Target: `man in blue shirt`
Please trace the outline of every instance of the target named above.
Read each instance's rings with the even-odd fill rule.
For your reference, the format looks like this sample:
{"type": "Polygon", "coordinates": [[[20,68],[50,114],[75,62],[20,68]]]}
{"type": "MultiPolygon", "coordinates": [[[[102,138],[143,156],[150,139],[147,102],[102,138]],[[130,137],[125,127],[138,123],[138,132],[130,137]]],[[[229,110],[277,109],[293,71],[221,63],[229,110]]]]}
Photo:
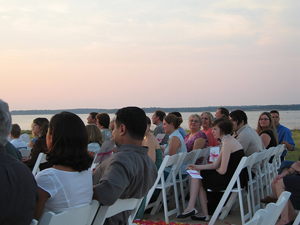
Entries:
{"type": "Polygon", "coordinates": [[[280,121],[279,112],[276,110],[275,110],[270,111],[270,112],[273,118],[274,124],[276,128],[276,130],[278,134],[278,143],[281,144],[285,144],[286,149],[283,152],[281,156],[281,161],[284,161],[284,157],[286,156],[287,152],[287,150],[292,151],[295,149],[295,145],[294,140],[293,140],[291,131],[287,127],[283,126],[278,122],[280,121]]]}

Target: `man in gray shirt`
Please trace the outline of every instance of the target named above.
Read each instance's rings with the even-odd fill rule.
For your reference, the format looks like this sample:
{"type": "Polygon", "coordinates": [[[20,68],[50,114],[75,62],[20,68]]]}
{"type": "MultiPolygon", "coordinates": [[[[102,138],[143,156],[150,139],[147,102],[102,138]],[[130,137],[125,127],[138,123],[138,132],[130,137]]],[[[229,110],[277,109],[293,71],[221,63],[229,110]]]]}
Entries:
{"type": "Polygon", "coordinates": [[[163,127],[163,120],[166,115],[164,111],[160,110],[156,110],[153,115],[152,118],[152,123],[158,126],[154,129],[154,133],[153,134],[156,138],[157,134],[165,134],[165,135],[160,144],[161,145],[167,144],[169,138],[169,134],[166,134],[164,130],[163,127]]]}

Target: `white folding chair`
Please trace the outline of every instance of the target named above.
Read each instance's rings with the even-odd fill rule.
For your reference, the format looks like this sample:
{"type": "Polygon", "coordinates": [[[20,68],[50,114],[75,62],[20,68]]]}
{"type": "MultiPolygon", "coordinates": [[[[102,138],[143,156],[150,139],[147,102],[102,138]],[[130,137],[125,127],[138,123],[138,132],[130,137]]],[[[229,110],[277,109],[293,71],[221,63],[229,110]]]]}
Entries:
{"type": "Polygon", "coordinates": [[[21,139],[27,144],[31,143],[30,142],[30,136],[26,133],[25,133],[21,135],[20,138],[21,139]]]}
{"type": "Polygon", "coordinates": [[[80,225],[91,225],[96,213],[98,208],[99,208],[99,202],[95,200],[93,200],[91,204],[88,206],[77,208],[72,210],[66,211],[56,214],[52,212],[45,212],[39,220],[38,223],[40,225],[56,225],[60,224],[69,225],[75,225],[73,224],[80,225]]]}
{"type": "Polygon", "coordinates": [[[274,154],[275,147],[270,147],[272,148],[267,149],[264,156],[262,172],[264,179],[264,186],[266,187],[267,197],[272,192],[271,189],[271,182],[272,182],[270,174],[272,170],[271,171],[271,167],[269,161],[272,155],[273,154],[274,154]]]}
{"type": "Polygon", "coordinates": [[[246,223],[244,224],[247,225],[262,225],[263,223],[263,222],[267,216],[268,215],[268,211],[267,211],[264,209],[259,209],[255,214],[251,220],[250,220],[246,223]]]}
{"type": "Polygon", "coordinates": [[[245,215],[244,211],[242,189],[239,176],[243,169],[248,166],[251,162],[252,160],[251,156],[248,157],[244,156],[240,161],[240,162],[227,187],[217,207],[212,216],[211,220],[209,221],[209,225],[213,225],[217,219],[221,211],[222,213],[219,218],[224,219],[228,214],[238,195],[241,217],[242,224],[246,224],[245,223],[246,220],[251,218],[252,214],[251,205],[249,208],[250,200],[247,194],[248,202],[248,210],[249,212],[245,215]],[[225,206],[225,203],[229,195],[231,195],[230,196],[225,206]],[[234,188],[235,183],[237,183],[237,188],[234,188]]]}
{"type": "MultiPolygon", "coordinates": [[[[172,210],[169,211],[167,205],[167,194],[171,187],[175,188],[174,189],[174,196],[178,196],[177,186],[176,182],[176,178],[177,174],[175,172],[179,166],[181,167],[180,163],[179,162],[183,154],[179,153],[169,157],[166,162],[164,168],[171,167],[171,170],[166,180],[165,180],[163,170],[161,174],[158,174],[158,178],[160,182],[161,183],[155,182],[156,184],[155,189],[160,189],[162,190],[158,197],[156,201],[148,205],[146,208],[152,208],[151,213],[149,214],[154,215],[160,208],[162,203],[164,207],[165,222],[168,223],[169,221],[169,216],[175,214],[176,212],[178,216],[180,213],[179,203],[178,198],[175,198],[175,200],[176,208],[172,210]]],[[[151,195],[147,196],[147,200],[146,205],[148,202],[148,197],[152,198],[149,196],[151,195]]],[[[159,172],[161,172],[162,166],[161,166],[159,170],[159,172]]]]}
{"type": "Polygon", "coordinates": [[[38,221],[34,219],[33,219],[31,223],[29,224],[32,225],[37,225],[38,223],[38,221]]]}
{"type": "Polygon", "coordinates": [[[300,211],[299,211],[295,220],[293,224],[294,225],[299,225],[300,223],[300,211]]]}
{"type": "Polygon", "coordinates": [[[28,158],[31,152],[31,149],[21,149],[19,150],[22,156],[26,158],[28,158]]]}
{"type": "Polygon", "coordinates": [[[39,168],[40,164],[47,162],[46,157],[47,155],[43,153],[39,153],[39,154],[33,169],[32,172],[33,176],[35,176],[40,170],[39,168]]]}
{"type": "Polygon", "coordinates": [[[113,205],[109,206],[100,206],[98,211],[93,222],[94,225],[101,225],[105,223],[106,218],[109,218],[121,212],[131,210],[131,212],[128,218],[127,225],[132,225],[132,222],[138,210],[140,205],[143,200],[143,198],[138,199],[132,198],[128,199],[118,199],[113,205]]]}

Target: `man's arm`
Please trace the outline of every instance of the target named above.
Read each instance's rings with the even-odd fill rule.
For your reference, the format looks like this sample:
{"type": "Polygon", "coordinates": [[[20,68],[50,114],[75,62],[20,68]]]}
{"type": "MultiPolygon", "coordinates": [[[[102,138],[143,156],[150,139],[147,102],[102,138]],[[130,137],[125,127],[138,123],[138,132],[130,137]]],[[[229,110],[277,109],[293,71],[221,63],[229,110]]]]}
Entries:
{"type": "Polygon", "coordinates": [[[285,146],[289,151],[293,151],[295,149],[295,145],[294,140],[293,140],[291,131],[288,129],[287,128],[283,134],[284,135],[281,144],[285,144],[285,146]]]}

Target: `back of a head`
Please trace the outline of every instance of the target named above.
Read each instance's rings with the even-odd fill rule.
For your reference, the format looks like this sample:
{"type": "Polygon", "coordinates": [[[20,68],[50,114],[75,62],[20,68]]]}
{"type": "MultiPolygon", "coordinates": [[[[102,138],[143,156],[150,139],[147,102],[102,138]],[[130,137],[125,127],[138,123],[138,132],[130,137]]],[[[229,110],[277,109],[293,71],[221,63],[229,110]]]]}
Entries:
{"type": "Polygon", "coordinates": [[[246,113],[242,110],[235,110],[231,112],[229,116],[235,121],[237,121],[238,126],[243,120],[245,125],[246,123],[247,125],[247,117],[246,113]]]}
{"type": "Polygon", "coordinates": [[[178,120],[180,124],[179,123],[179,127],[180,125],[183,121],[181,113],[177,112],[171,112],[168,114],[176,115],[174,116],[178,117],[179,120],[178,120]]]}
{"type": "Polygon", "coordinates": [[[221,114],[227,116],[225,117],[229,117],[229,110],[223,107],[220,107],[219,109],[221,114]]]}
{"type": "Polygon", "coordinates": [[[49,152],[48,161],[54,165],[58,165],[58,164],[72,167],[75,170],[80,172],[80,171],[88,169],[90,165],[92,160],[88,154],[87,151],[88,138],[86,129],[84,124],[82,120],[76,115],[72,113],[68,112],[61,112],[61,113],[54,115],[51,119],[49,126],[49,135],[52,135],[52,140],[51,144],[49,148],[49,152]]]}
{"type": "Polygon", "coordinates": [[[155,113],[158,118],[159,116],[160,121],[164,121],[163,120],[166,115],[166,113],[164,111],[160,110],[156,110],[155,113]]]}
{"type": "Polygon", "coordinates": [[[100,125],[103,126],[103,127],[108,129],[109,127],[110,122],[110,118],[108,114],[106,113],[101,113],[96,115],[96,119],[98,120],[100,125]]]}
{"type": "Polygon", "coordinates": [[[89,143],[94,142],[98,142],[101,146],[103,142],[102,134],[99,128],[95,125],[86,125],[87,134],[88,134],[89,143]]]}
{"type": "Polygon", "coordinates": [[[150,125],[151,125],[151,119],[147,116],[146,115],[147,124],[150,125]]]}
{"type": "Polygon", "coordinates": [[[7,142],[7,138],[10,133],[11,129],[11,121],[12,123],[11,115],[9,111],[9,107],[7,103],[0,99],[0,146],[5,146],[6,142],[7,142]]]}
{"type": "Polygon", "coordinates": [[[122,123],[126,126],[126,130],[131,137],[132,138],[138,140],[143,140],[146,128],[147,128],[147,123],[145,111],[140,108],[136,107],[126,107],[118,110],[116,114],[116,119],[115,123],[118,128],[122,123]]]}
{"type": "Polygon", "coordinates": [[[213,123],[212,126],[218,126],[223,134],[227,135],[228,134],[232,134],[233,130],[233,125],[232,121],[230,121],[228,117],[217,118],[213,123]]]}
{"type": "Polygon", "coordinates": [[[168,114],[164,119],[168,124],[171,124],[172,123],[175,129],[179,129],[178,128],[180,125],[182,121],[182,119],[177,117],[178,116],[176,116],[172,114],[168,114]]]}
{"type": "Polygon", "coordinates": [[[21,134],[21,129],[19,125],[17,124],[12,124],[11,133],[11,135],[15,138],[19,138],[21,134]]]}

